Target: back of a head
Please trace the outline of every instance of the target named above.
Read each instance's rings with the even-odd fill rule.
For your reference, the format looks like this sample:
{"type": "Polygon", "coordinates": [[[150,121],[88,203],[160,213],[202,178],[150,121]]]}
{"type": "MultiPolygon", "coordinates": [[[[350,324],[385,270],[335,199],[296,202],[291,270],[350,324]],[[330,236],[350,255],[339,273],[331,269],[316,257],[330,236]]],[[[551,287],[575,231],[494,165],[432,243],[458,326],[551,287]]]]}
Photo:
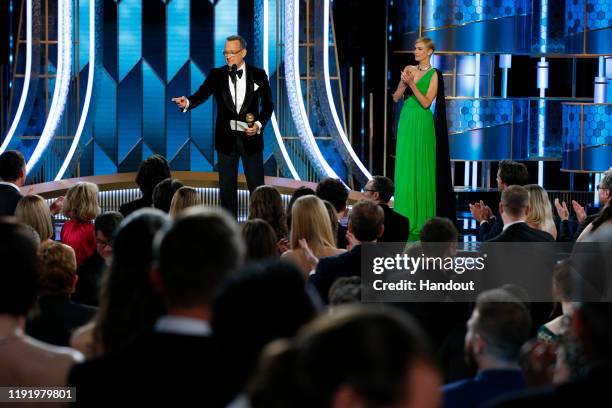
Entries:
{"type": "Polygon", "coordinates": [[[249,220],[242,225],[242,236],[246,245],[246,260],[251,261],[270,258],[278,256],[276,234],[274,230],[267,221],[257,218],[249,220]]]}
{"type": "Polygon", "coordinates": [[[187,209],[178,216],[171,227],[156,238],[156,245],[160,272],[167,300],[170,305],[183,307],[208,306],[213,295],[225,278],[234,272],[241,265],[245,250],[236,221],[223,210],[199,206],[187,209]]]}
{"type": "Polygon", "coordinates": [[[315,195],[315,191],[309,187],[303,186],[299,186],[293,193],[286,208],[285,215],[286,213],[287,225],[289,231],[291,224],[291,218],[292,208],[294,204],[297,199],[303,196],[310,195],[315,195]]]}
{"type": "Polygon", "coordinates": [[[337,279],[332,285],[329,290],[329,302],[331,306],[337,306],[342,304],[359,303],[361,302],[361,291],[362,293],[361,277],[357,276],[352,276],[350,277],[342,277],[337,279]]]}
{"type": "Polygon", "coordinates": [[[97,185],[89,182],[80,182],[69,188],[65,196],[62,212],[68,217],[83,222],[88,222],[93,221],[100,212],[100,208],[97,199],[98,189],[97,185]]]}
{"type": "Polygon", "coordinates": [[[54,234],[53,223],[49,207],[44,199],[38,195],[26,195],[20,199],[15,210],[15,216],[19,221],[32,227],[38,234],[41,240],[44,241],[52,238],[54,234]]]}
{"type": "Polygon", "coordinates": [[[295,203],[292,209],[292,225],[290,233],[290,244],[292,249],[300,248],[299,239],[305,239],[311,246],[316,245],[330,247],[335,247],[335,238],[333,236],[328,214],[322,200],[316,196],[305,196],[299,198],[295,203]]]}
{"type": "Polygon", "coordinates": [[[349,223],[353,234],[358,241],[365,242],[373,241],[377,239],[382,227],[384,224],[384,211],[373,200],[362,199],[353,206],[349,215],[349,223]]]}
{"type": "Polygon", "coordinates": [[[381,203],[387,203],[393,197],[394,191],[394,184],[392,180],[387,177],[383,176],[375,176],[371,179],[374,181],[374,188],[379,194],[380,199],[381,203]]]}
{"type": "Polygon", "coordinates": [[[266,220],[273,228],[279,237],[287,234],[286,218],[281,196],[277,189],[272,186],[263,185],[256,188],[250,196],[249,209],[249,219],[258,218],[266,220]]]}
{"type": "Polygon", "coordinates": [[[438,243],[457,242],[458,236],[458,232],[456,227],[450,219],[441,217],[433,217],[424,224],[420,234],[420,241],[430,243],[438,243]]]}
{"type": "Polygon", "coordinates": [[[507,186],[516,185],[522,186],[526,185],[529,181],[529,176],[527,168],[523,163],[516,162],[509,160],[503,160],[499,162],[499,177],[507,186]]]}
{"type": "Polygon", "coordinates": [[[187,208],[200,205],[202,204],[202,199],[200,195],[195,188],[188,186],[183,186],[176,191],[172,199],[170,207],[169,214],[171,217],[175,217],[187,208]]]}
{"type": "Polygon", "coordinates": [[[23,156],[21,152],[14,150],[7,150],[0,155],[0,181],[13,182],[19,179],[21,172],[25,166],[25,161],[23,156]]]}
{"type": "Polygon", "coordinates": [[[517,217],[525,216],[527,208],[529,204],[529,193],[524,187],[517,185],[511,185],[502,191],[501,202],[504,207],[504,212],[512,216],[517,217]]]}
{"type": "Polygon", "coordinates": [[[8,314],[14,316],[25,316],[33,305],[36,298],[38,264],[37,253],[37,245],[30,234],[26,231],[25,227],[14,222],[10,219],[0,217],[0,259],[2,259],[2,266],[0,270],[0,314],[8,314]]]}
{"type": "Polygon", "coordinates": [[[327,211],[329,218],[332,231],[332,235],[334,238],[334,243],[337,247],[338,222],[338,221],[335,208],[329,201],[325,200],[323,200],[323,202],[327,211]]]}
{"type": "Polygon", "coordinates": [[[153,207],[161,210],[167,213],[169,212],[172,199],[174,195],[177,190],[185,185],[179,180],[175,179],[167,178],[158,183],[155,187],[152,194],[152,201],[153,207]]]}
{"type": "Polygon", "coordinates": [[[144,208],[134,212],[124,219],[115,234],[115,238],[113,242],[113,257],[108,273],[103,281],[100,299],[100,306],[96,319],[99,338],[104,342],[105,351],[123,345],[129,340],[140,333],[155,321],[163,311],[163,302],[161,298],[154,290],[149,281],[149,271],[153,258],[153,241],[158,231],[170,223],[168,215],[159,210],[151,208],[144,208]]]}
{"type": "Polygon", "coordinates": [[[529,195],[529,204],[530,210],[527,218],[527,222],[537,223],[540,229],[547,231],[551,230],[555,228],[552,211],[552,207],[547,192],[542,187],[536,184],[529,184],[524,186],[529,195]]]}
{"type": "Polygon", "coordinates": [[[348,197],[348,192],[341,180],[332,178],[325,178],[318,183],[316,189],[316,194],[320,199],[330,201],[333,205],[338,213],[342,211],[346,208],[346,204],[348,197]]]}
{"type": "Polygon", "coordinates": [[[40,271],[38,277],[38,291],[41,296],[57,296],[61,297],[68,296],[72,293],[74,281],[77,267],[75,254],[73,249],[67,245],[52,241],[42,245],[40,251],[40,271]]]}
{"type": "Polygon", "coordinates": [[[100,231],[107,239],[111,241],[114,239],[114,235],[124,218],[124,217],[121,213],[113,211],[109,211],[99,215],[95,220],[94,225],[94,231],[100,231]]]}
{"type": "Polygon", "coordinates": [[[369,407],[390,406],[407,400],[412,390],[406,386],[410,368],[419,360],[429,362],[429,351],[422,332],[410,318],[390,309],[367,308],[363,306],[349,305],[336,308],[333,314],[322,316],[309,325],[287,346],[275,354],[269,348],[267,355],[275,361],[266,361],[266,355],[261,366],[264,370],[252,386],[251,398],[254,408],[283,406],[276,399],[289,400],[294,407],[331,407],[334,395],[341,387],[350,386],[369,407]],[[269,368],[273,369],[271,373],[264,372],[269,368]]]}
{"type": "Polygon", "coordinates": [[[169,164],[165,158],[158,154],[154,154],[146,159],[140,164],[136,178],[136,183],[145,197],[150,199],[156,185],[163,180],[171,177],[169,164]]]}
{"type": "Polygon", "coordinates": [[[517,362],[522,345],[529,339],[531,324],[531,318],[528,310],[522,301],[504,289],[493,289],[481,293],[477,298],[475,310],[479,315],[474,325],[475,332],[481,335],[487,342],[487,353],[500,360],[511,362],[517,362]]]}

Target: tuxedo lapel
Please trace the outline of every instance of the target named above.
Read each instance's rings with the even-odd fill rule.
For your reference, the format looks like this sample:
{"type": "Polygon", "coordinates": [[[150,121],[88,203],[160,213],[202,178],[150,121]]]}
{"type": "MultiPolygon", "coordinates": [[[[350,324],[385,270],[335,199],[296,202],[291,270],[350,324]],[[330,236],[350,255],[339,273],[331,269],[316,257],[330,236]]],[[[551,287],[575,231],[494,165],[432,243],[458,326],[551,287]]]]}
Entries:
{"type": "MultiPolygon", "coordinates": [[[[247,67],[246,74],[246,86],[245,97],[241,108],[240,115],[245,114],[249,107],[251,103],[254,94],[253,87],[254,89],[254,84],[253,71],[252,67],[247,67]]],[[[256,112],[249,112],[254,114],[256,112]]]]}
{"type": "Polygon", "coordinates": [[[232,99],[231,92],[229,86],[229,67],[226,66],[222,71],[222,76],[221,80],[223,85],[222,88],[222,94],[223,100],[227,108],[230,112],[235,113],[236,111],[235,105],[232,99]]]}

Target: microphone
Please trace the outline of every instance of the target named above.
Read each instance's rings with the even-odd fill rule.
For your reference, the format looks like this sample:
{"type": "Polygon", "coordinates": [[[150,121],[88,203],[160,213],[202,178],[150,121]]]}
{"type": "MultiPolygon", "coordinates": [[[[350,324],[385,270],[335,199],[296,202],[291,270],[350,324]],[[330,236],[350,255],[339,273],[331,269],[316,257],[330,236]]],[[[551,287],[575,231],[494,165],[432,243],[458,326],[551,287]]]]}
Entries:
{"type": "Polygon", "coordinates": [[[255,117],[254,116],[252,113],[247,113],[245,119],[248,127],[251,128],[254,126],[255,117]]]}
{"type": "Polygon", "coordinates": [[[233,64],[230,69],[229,75],[230,75],[232,82],[236,82],[237,69],[237,65],[235,64],[233,64]]]}

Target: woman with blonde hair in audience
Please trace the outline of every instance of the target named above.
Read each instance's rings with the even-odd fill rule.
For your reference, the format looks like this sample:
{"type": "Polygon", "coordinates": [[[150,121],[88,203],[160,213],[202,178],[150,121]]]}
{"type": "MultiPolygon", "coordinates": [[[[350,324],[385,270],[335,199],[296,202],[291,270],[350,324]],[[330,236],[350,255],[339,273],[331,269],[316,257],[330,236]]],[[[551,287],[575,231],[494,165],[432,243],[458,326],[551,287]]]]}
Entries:
{"type": "Polygon", "coordinates": [[[53,231],[53,223],[49,207],[43,198],[38,195],[26,195],[19,200],[15,212],[15,216],[19,222],[30,226],[38,233],[41,243],[45,243],[52,240],[54,234],[53,231]]]}
{"type": "Polygon", "coordinates": [[[277,241],[287,237],[287,228],[286,217],[280,193],[273,186],[263,185],[256,188],[250,196],[249,211],[248,220],[258,218],[267,221],[274,230],[276,235],[277,241]]]}
{"type": "Polygon", "coordinates": [[[172,199],[170,207],[169,214],[172,218],[176,217],[180,212],[189,207],[200,205],[202,204],[202,199],[200,195],[195,188],[188,186],[183,186],[177,190],[172,199]]]}
{"type": "Polygon", "coordinates": [[[535,184],[532,184],[524,186],[529,193],[529,210],[526,221],[530,227],[536,229],[549,233],[556,241],[557,235],[557,230],[553,219],[552,206],[547,193],[541,186],[535,184]]]}
{"type": "Polygon", "coordinates": [[[292,207],[292,225],[290,233],[290,250],[283,254],[282,258],[293,261],[301,270],[306,276],[315,266],[304,247],[309,247],[315,257],[319,259],[325,257],[333,256],[347,251],[336,248],[335,241],[326,207],[321,199],[315,196],[308,195],[299,198],[292,207]]]}
{"type": "Polygon", "coordinates": [[[70,246],[75,250],[77,266],[79,266],[96,251],[96,242],[93,221],[101,211],[97,200],[98,186],[88,182],[79,182],[67,190],[64,202],[62,212],[69,220],[65,222],[61,230],[60,236],[62,242],[70,246]]]}

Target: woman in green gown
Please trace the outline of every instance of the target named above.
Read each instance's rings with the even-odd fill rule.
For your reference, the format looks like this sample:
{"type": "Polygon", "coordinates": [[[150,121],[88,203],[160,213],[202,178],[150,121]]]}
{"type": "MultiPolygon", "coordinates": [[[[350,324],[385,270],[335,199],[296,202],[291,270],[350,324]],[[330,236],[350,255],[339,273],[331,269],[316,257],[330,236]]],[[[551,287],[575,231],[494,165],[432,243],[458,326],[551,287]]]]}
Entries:
{"type": "Polygon", "coordinates": [[[395,102],[404,99],[397,130],[394,209],[409,219],[411,227],[411,240],[417,239],[423,224],[429,219],[436,215],[454,219],[455,206],[450,175],[450,164],[442,74],[432,67],[430,62],[434,49],[434,41],[424,36],[415,41],[415,59],[419,65],[406,67],[401,74],[401,80],[393,96],[395,102]],[[432,113],[430,107],[436,99],[436,112],[432,113]]]}

